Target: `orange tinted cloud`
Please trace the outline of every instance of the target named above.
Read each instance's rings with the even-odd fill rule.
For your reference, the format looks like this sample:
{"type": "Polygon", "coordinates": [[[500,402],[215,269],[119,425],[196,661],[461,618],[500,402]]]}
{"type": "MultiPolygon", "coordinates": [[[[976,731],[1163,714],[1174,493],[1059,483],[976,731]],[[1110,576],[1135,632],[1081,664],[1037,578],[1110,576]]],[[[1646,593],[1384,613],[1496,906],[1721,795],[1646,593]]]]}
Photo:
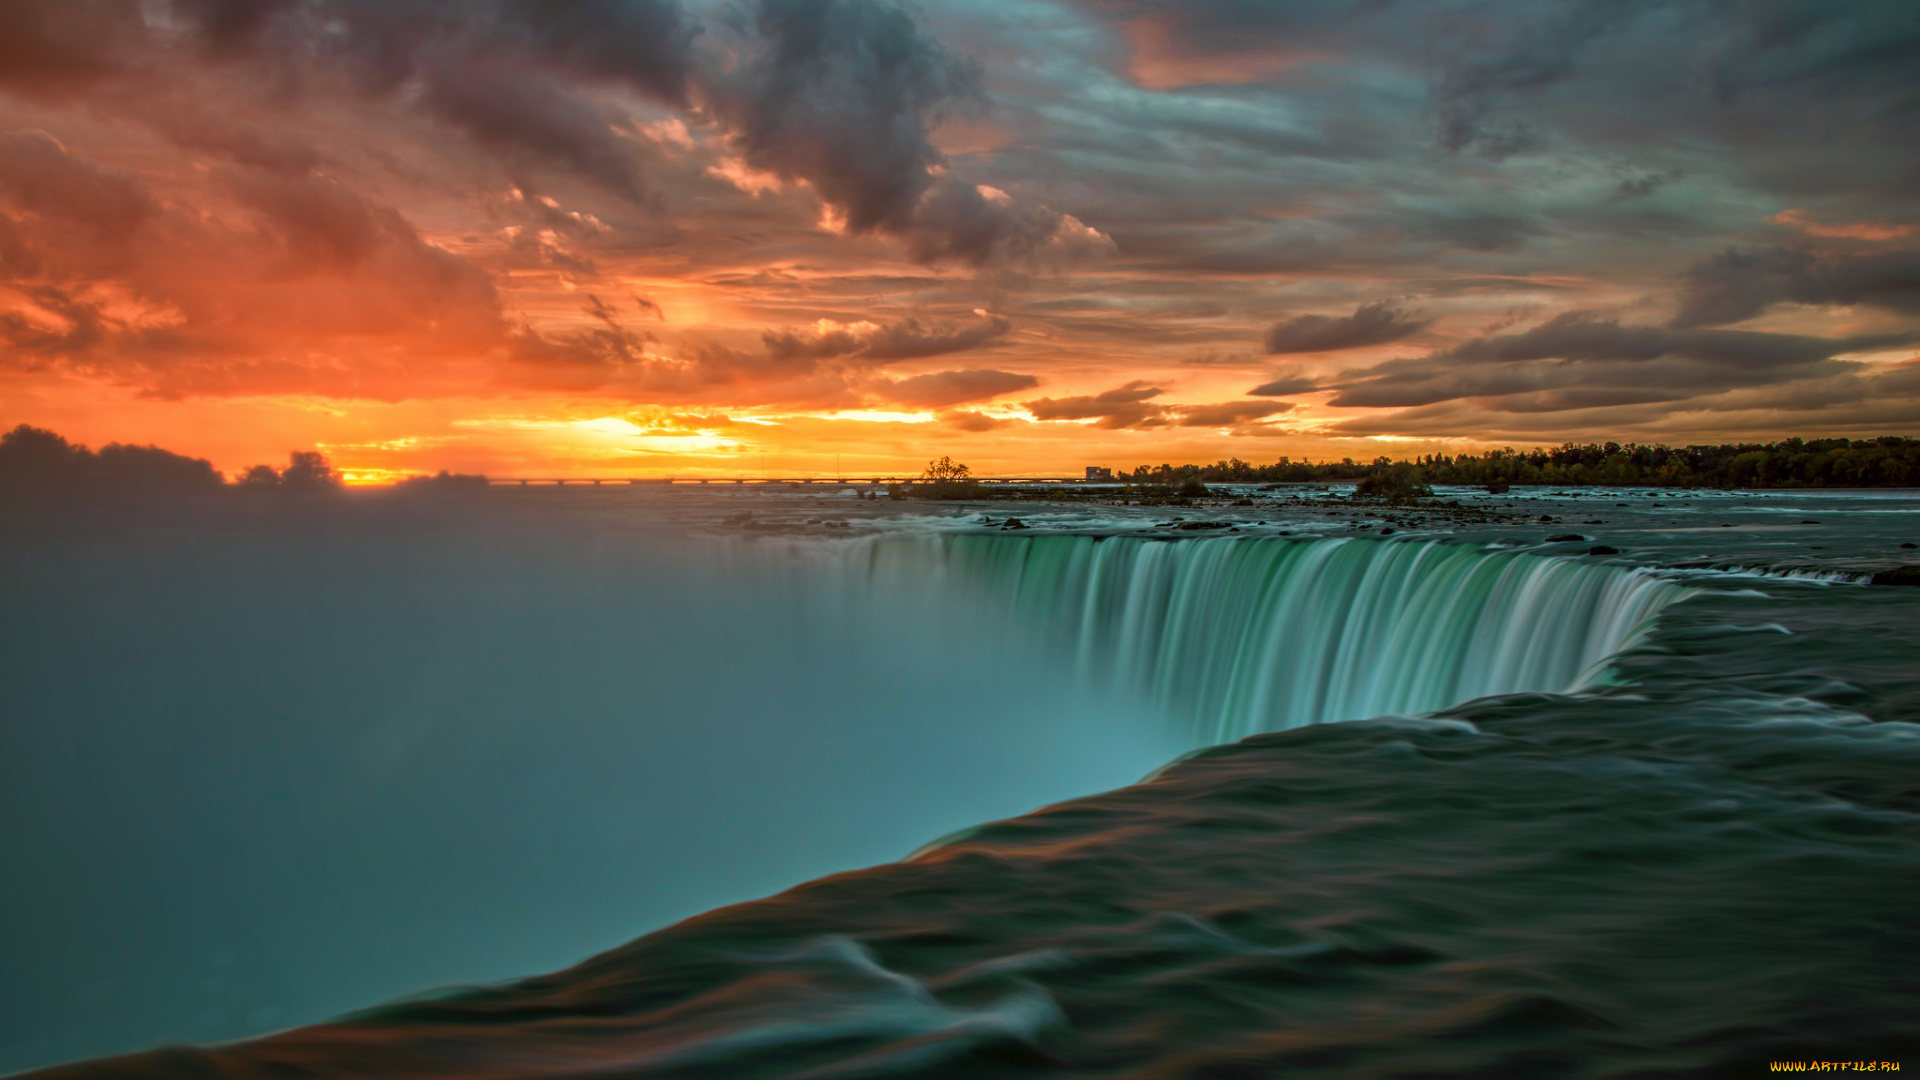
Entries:
{"type": "MultiPolygon", "coordinates": [[[[285,4],[34,0],[0,5],[0,422],[41,422],[89,442],[154,441],[238,467],[318,444],[361,478],[409,470],[633,474],[815,471],[828,454],[891,472],[946,451],[984,471],[1039,472],[1222,456],[1373,456],[1366,438],[1634,437],[1714,414],[1770,437],[1920,415],[1920,391],[1840,347],[1871,337],[1894,349],[1920,329],[1909,85],[1897,55],[1857,55],[1847,81],[1776,77],[1825,54],[1792,40],[1756,58],[1740,19],[1701,8],[1686,35],[1628,8],[1600,34],[1560,23],[1564,9],[1494,0],[1480,21],[1410,13],[1398,5],[1078,0],[1037,8],[994,0],[742,1],[727,17],[679,0],[546,4],[485,0],[319,0],[285,4]],[[1675,327],[1742,346],[1719,360],[1642,347],[1675,327]],[[1796,209],[1756,222],[1753,201],[1847,209],[1848,223],[1796,209]],[[1619,333],[1533,333],[1573,313],[1619,333]],[[1724,59],[1711,92],[1690,74],[1707,53],[1724,59]],[[1495,362],[1520,337],[1541,354],[1495,362]],[[1819,363],[1765,365],[1783,349],[1819,363]]],[[[1887,38],[1879,9],[1828,5],[1837,41],[1887,38]]]]}
{"type": "Polygon", "coordinates": [[[1127,71],[1136,84],[1148,90],[1165,90],[1194,86],[1251,83],[1266,80],[1290,68],[1322,57],[1311,51],[1288,48],[1270,43],[1233,50],[1193,50],[1179,33],[1173,17],[1166,15],[1145,15],[1121,24],[1131,51],[1127,71]]]}
{"type": "Polygon", "coordinates": [[[1813,236],[1825,238],[1842,238],[1880,241],[1904,238],[1920,233],[1920,227],[1912,225],[1897,225],[1886,222],[1862,222],[1833,225],[1817,223],[1804,210],[1788,209],[1765,219],[1813,236]]]}

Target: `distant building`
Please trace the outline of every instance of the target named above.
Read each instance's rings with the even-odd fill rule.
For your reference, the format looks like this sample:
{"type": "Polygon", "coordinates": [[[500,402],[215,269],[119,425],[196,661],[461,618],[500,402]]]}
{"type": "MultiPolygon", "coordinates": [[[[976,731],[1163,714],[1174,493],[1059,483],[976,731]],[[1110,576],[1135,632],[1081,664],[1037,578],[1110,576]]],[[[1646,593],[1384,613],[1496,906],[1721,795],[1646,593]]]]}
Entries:
{"type": "Polygon", "coordinates": [[[1085,466],[1085,481],[1111,481],[1113,477],[1112,469],[1107,467],[1085,466]]]}

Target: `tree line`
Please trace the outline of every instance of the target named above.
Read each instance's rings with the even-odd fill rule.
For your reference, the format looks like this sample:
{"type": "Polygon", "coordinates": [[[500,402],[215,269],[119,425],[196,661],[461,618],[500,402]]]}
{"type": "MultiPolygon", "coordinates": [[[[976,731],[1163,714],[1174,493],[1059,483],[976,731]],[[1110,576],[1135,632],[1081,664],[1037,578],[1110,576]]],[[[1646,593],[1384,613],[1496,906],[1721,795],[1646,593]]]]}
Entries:
{"type": "Polygon", "coordinates": [[[16,498],[58,499],[112,497],[181,497],[216,493],[230,490],[246,492],[279,491],[318,493],[337,491],[341,480],[324,455],[313,451],[292,451],[285,469],[259,464],[246,469],[231,483],[206,460],[184,456],[153,446],[111,443],[97,451],[69,441],[55,432],[22,424],[0,436],[0,493],[16,498]]]}
{"type": "Polygon", "coordinates": [[[1591,486],[1614,485],[1720,488],[1920,487],[1920,439],[1885,436],[1871,439],[1789,439],[1772,443],[1673,446],[1615,442],[1574,444],[1524,450],[1505,448],[1478,454],[1426,454],[1398,460],[1382,455],[1362,464],[1348,457],[1337,462],[1294,461],[1284,456],[1270,465],[1257,465],[1235,458],[1208,465],[1143,465],[1115,477],[1131,484],[1173,488],[1189,483],[1295,483],[1360,482],[1385,475],[1410,484],[1591,486]]]}
{"type": "MultiPolygon", "coordinates": [[[[1886,436],[1870,439],[1788,439],[1780,442],[1684,446],[1607,442],[1522,450],[1507,448],[1476,454],[1429,454],[1396,460],[1383,455],[1369,461],[1314,462],[1283,457],[1266,466],[1234,458],[1209,465],[1144,465],[1114,474],[1118,481],[1175,494],[1204,495],[1206,483],[1355,483],[1390,494],[1417,492],[1431,485],[1621,485],[1719,488],[1920,487],[1920,439],[1886,436]]],[[[0,436],[0,495],[33,498],[187,496],[225,491],[319,493],[339,490],[341,480],[324,455],[311,451],[293,451],[285,468],[254,465],[230,482],[207,461],[148,446],[112,443],[95,452],[48,430],[22,424],[0,436]]],[[[895,485],[894,498],[983,498],[984,490],[965,466],[944,458],[930,463],[917,484],[895,485]]],[[[485,486],[485,477],[442,474],[402,482],[422,489],[485,486]]]]}

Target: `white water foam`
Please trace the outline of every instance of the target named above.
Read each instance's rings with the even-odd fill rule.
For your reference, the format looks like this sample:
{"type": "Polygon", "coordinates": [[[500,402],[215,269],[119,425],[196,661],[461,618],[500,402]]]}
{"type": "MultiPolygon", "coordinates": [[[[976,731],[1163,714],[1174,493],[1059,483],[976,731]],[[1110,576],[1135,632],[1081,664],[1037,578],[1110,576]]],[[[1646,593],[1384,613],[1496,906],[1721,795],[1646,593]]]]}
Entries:
{"type": "Polygon", "coordinates": [[[1596,680],[1609,657],[1634,642],[1658,612],[1694,591],[1652,573],[1615,565],[1484,550],[1448,543],[1213,537],[1169,541],[1075,535],[897,533],[834,545],[831,559],[847,577],[888,595],[913,593],[936,605],[984,604],[1010,634],[1039,634],[1090,679],[1120,681],[1184,723],[1201,744],[1320,722],[1423,712],[1490,695],[1527,691],[1572,692],[1596,680]]]}

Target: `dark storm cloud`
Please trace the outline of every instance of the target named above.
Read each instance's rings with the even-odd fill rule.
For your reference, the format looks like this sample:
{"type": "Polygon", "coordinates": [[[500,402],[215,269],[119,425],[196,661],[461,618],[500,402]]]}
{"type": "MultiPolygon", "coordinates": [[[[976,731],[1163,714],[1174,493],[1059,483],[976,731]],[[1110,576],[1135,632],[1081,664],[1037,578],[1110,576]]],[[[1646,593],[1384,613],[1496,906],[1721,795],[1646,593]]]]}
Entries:
{"type": "Polygon", "coordinates": [[[1902,0],[1834,4],[1813,0],[1762,0],[1733,6],[1708,0],[1456,0],[1413,7],[1374,0],[1190,0],[1176,5],[1145,0],[1086,0],[1086,7],[1126,23],[1151,27],[1162,46],[1201,60],[1275,46],[1301,55],[1396,61],[1424,74],[1435,108],[1434,137],[1446,148],[1511,154],[1539,135],[1535,121],[1611,127],[1618,120],[1641,126],[1640,103],[1664,101],[1663,122],[1819,125],[1831,100],[1843,97],[1864,106],[1869,119],[1910,127],[1911,58],[1920,46],[1920,23],[1902,0]],[[1579,106],[1549,116],[1542,104],[1579,106]]]}
{"type": "Polygon", "coordinates": [[[1002,193],[988,192],[946,171],[947,160],[931,140],[931,126],[955,112],[975,109],[984,102],[978,63],[958,57],[933,40],[906,9],[888,0],[759,0],[743,27],[751,54],[735,66],[701,75],[711,105],[748,165],[788,180],[805,182],[842,215],[851,234],[881,232],[905,239],[914,258],[927,263],[949,257],[977,265],[998,259],[1027,260],[1046,247],[1076,240],[1062,214],[1002,193]]]}
{"type": "Polygon", "coordinates": [[[508,42],[542,59],[588,76],[617,81],[660,100],[679,101],[684,98],[689,60],[689,47],[698,31],[677,0],[506,0],[488,41],[495,49],[508,42]]]}
{"type": "Polygon", "coordinates": [[[989,315],[970,323],[937,322],[925,325],[913,317],[890,324],[835,326],[810,331],[768,330],[762,336],[770,355],[780,359],[826,359],[852,356],[863,362],[876,364],[945,355],[984,347],[1009,333],[1012,322],[1003,316],[989,315]]]}
{"type": "Polygon", "coordinates": [[[683,108],[693,84],[748,165],[810,186],[841,215],[850,234],[883,233],[903,239],[918,262],[954,259],[977,265],[1057,254],[1069,260],[1099,251],[1061,214],[1019,197],[986,190],[951,173],[929,132],[945,115],[981,105],[979,66],[937,44],[906,9],[888,0],[764,0],[734,14],[735,49],[694,50],[698,27],[676,0],[486,0],[313,0],[303,3],[260,3],[243,0],[179,0],[177,8],[216,57],[264,57],[276,64],[340,68],[371,92],[413,101],[488,148],[523,163],[561,166],[633,199],[646,196],[634,143],[618,133],[619,120],[589,95],[594,86],[617,86],[683,108]]]}
{"type": "Polygon", "coordinates": [[[882,397],[899,403],[927,408],[937,408],[986,400],[1006,394],[1033,388],[1040,383],[1034,376],[987,369],[966,369],[945,371],[916,376],[888,384],[878,391],[882,397]]]}
{"type": "Polygon", "coordinates": [[[1683,328],[1734,323],[1756,316],[1777,303],[1869,305],[1904,314],[1920,314],[1920,251],[1898,251],[1820,256],[1806,250],[1775,248],[1731,248],[1691,267],[1686,276],[1687,286],[1672,325],[1683,328]]]}
{"type": "MultiPolygon", "coordinates": [[[[1185,161],[1202,154],[1214,185],[1238,165],[1248,175],[1285,176],[1284,187],[1350,202],[1348,191],[1418,195],[1382,211],[1409,231],[1482,252],[1513,250],[1524,240],[1554,239],[1563,264],[1586,253],[1563,225],[1577,220],[1588,234],[1639,226],[1630,205],[1682,171],[1689,177],[1689,223],[1698,228],[1716,196],[1763,190],[1790,205],[1829,196],[1889,206],[1907,203],[1920,162],[1920,111],[1913,108],[1912,56],[1920,53],[1920,23],[1903,0],[1833,4],[1818,0],[1763,0],[1733,5],[1704,0],[1448,0],[1415,6],[1357,0],[1320,3],[1256,0],[1082,0],[1082,8],[1122,30],[1137,67],[1148,55],[1177,56],[1190,76],[1179,85],[1222,84],[1182,95],[1227,106],[1267,102],[1296,120],[1293,149],[1271,149],[1266,169],[1220,141],[1184,139],[1185,161]],[[1615,207],[1608,218],[1565,198],[1541,199],[1543,186],[1502,182],[1549,151],[1560,162],[1612,174],[1592,202],[1615,207]],[[1507,194],[1517,216],[1505,224],[1435,216],[1435,209],[1490,190],[1507,194]],[[1377,76],[1384,73],[1424,85],[1423,95],[1386,94],[1377,76]]],[[[1101,144],[1083,160],[1111,160],[1127,146],[1173,139],[1143,108],[1136,128],[1088,124],[1084,136],[1101,144]]],[[[1143,153],[1134,151],[1127,181],[1138,185],[1158,180],[1143,153]]],[[[1132,250],[1130,236],[1110,217],[1099,222],[1132,250]]],[[[1230,204],[1216,196],[1205,201],[1209,211],[1230,204]]],[[[1186,170],[1168,169],[1176,188],[1186,170]]]]}
{"type": "Polygon", "coordinates": [[[1350,316],[1301,315],[1272,325],[1264,336],[1264,349],[1269,355],[1329,352],[1387,343],[1405,338],[1427,327],[1432,321],[1417,318],[1388,301],[1360,305],[1350,316]]]}
{"type": "Polygon", "coordinates": [[[1520,334],[1482,337],[1422,358],[1395,360],[1326,380],[1339,393],[1328,404],[1338,407],[1413,407],[1460,399],[1476,399],[1489,408],[1505,411],[1560,411],[1604,405],[1669,401],[1738,388],[1843,374],[1861,366],[1834,358],[1841,354],[1893,347],[1916,340],[1914,334],[1879,335],[1835,340],[1798,335],[1626,325],[1585,312],[1571,312],[1520,334]]]}
{"type": "Polygon", "coordinates": [[[532,160],[564,163],[577,172],[597,179],[611,190],[634,197],[642,195],[634,159],[599,109],[552,77],[513,68],[469,63],[435,65],[428,80],[425,99],[439,115],[453,122],[478,141],[500,150],[523,152],[532,160]]]}
{"type": "Polygon", "coordinates": [[[758,50],[736,70],[715,79],[713,108],[731,127],[735,141],[749,163],[784,178],[809,181],[827,202],[843,210],[850,232],[911,231],[920,200],[935,183],[930,170],[944,161],[928,136],[928,123],[943,111],[980,96],[979,70],[928,39],[905,9],[873,0],[762,0],[752,8],[750,34],[758,50]]]}
{"type": "Polygon", "coordinates": [[[254,49],[279,59],[315,58],[348,65],[373,86],[388,88],[399,85],[429,59],[517,60],[585,80],[615,83],[656,99],[678,101],[684,98],[692,40],[698,30],[676,0],[176,0],[173,6],[218,54],[254,49]]]}
{"type": "Polygon", "coordinates": [[[304,0],[176,0],[173,7],[210,55],[221,60],[261,60],[281,75],[303,70],[349,72],[366,92],[416,100],[433,114],[491,149],[569,168],[632,198],[641,194],[632,148],[616,136],[610,119],[585,95],[593,86],[617,86],[668,104],[684,104],[696,28],[676,0],[474,0],[304,0]]]}

